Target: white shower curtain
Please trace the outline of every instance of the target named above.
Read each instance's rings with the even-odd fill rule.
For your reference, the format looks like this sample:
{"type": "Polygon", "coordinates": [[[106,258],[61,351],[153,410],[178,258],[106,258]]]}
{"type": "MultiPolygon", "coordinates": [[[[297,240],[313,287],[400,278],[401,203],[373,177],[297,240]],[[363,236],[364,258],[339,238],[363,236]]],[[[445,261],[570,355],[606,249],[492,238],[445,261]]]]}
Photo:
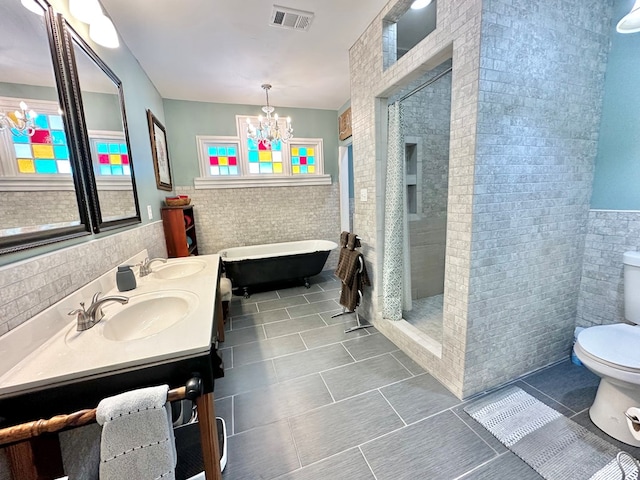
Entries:
{"type": "Polygon", "coordinates": [[[407,223],[406,217],[404,140],[402,130],[402,108],[400,102],[396,102],[388,107],[388,147],[386,169],[384,232],[383,279],[383,318],[391,320],[401,320],[405,293],[405,285],[406,273],[409,269],[406,259],[407,223]]]}

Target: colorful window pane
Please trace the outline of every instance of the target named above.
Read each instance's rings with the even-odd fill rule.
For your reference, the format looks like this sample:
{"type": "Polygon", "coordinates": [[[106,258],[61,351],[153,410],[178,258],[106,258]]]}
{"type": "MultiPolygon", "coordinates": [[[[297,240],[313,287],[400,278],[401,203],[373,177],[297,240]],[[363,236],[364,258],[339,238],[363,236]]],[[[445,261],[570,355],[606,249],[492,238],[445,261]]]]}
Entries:
{"type": "Polygon", "coordinates": [[[17,161],[18,172],[24,174],[41,174],[45,175],[60,174],[68,175],[72,172],[69,159],[69,153],[62,117],[58,114],[39,114],[34,121],[36,128],[32,136],[13,132],[12,139],[17,161]]]}
{"type": "Polygon", "coordinates": [[[305,147],[301,146],[297,146],[290,149],[292,169],[292,174],[296,175],[315,174],[316,172],[316,168],[317,160],[315,156],[315,148],[308,146],[305,147]]]}
{"type": "Polygon", "coordinates": [[[251,139],[247,139],[247,143],[249,167],[249,174],[284,174],[283,163],[282,141],[274,141],[270,143],[264,142],[257,142],[251,139]]]}
{"type": "Polygon", "coordinates": [[[35,165],[36,173],[43,174],[53,174],[58,173],[57,168],[56,161],[49,159],[35,159],[35,165]]]}
{"type": "Polygon", "coordinates": [[[20,173],[35,173],[35,165],[33,160],[31,159],[19,159],[17,160],[18,164],[18,169],[20,173]]]}
{"type": "Polygon", "coordinates": [[[94,143],[97,154],[98,167],[97,170],[99,175],[106,176],[123,176],[130,175],[130,171],[128,151],[125,143],[120,140],[98,140],[94,143]]]}
{"type": "Polygon", "coordinates": [[[209,171],[211,176],[237,176],[240,174],[238,158],[237,146],[233,145],[217,144],[212,144],[207,146],[207,151],[209,162],[209,171]]]}

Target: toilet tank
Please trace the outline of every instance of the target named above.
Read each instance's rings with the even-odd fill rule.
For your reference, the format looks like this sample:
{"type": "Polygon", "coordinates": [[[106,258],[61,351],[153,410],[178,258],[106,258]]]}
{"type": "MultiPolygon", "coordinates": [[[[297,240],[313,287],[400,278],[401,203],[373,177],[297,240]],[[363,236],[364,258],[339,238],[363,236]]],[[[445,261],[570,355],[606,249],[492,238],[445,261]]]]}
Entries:
{"type": "Polygon", "coordinates": [[[627,320],[636,324],[640,324],[640,252],[632,252],[625,252],[623,256],[624,270],[624,307],[625,317],[627,320]]]}

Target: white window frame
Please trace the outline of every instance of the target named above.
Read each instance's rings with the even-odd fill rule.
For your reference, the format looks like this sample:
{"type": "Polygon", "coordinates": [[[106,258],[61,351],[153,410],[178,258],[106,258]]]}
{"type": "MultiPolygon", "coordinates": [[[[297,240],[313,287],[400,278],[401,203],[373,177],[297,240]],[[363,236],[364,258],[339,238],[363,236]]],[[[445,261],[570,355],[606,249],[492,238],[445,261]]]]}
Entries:
{"type": "MultiPolygon", "coordinates": [[[[51,190],[76,191],[71,174],[55,174],[51,175],[37,174],[25,174],[18,171],[17,162],[10,129],[6,129],[0,132],[0,188],[4,191],[47,191],[51,190]]],[[[60,114],[60,109],[58,102],[52,101],[27,99],[25,101],[29,108],[40,114],[60,114]]],[[[16,110],[20,102],[20,98],[10,97],[0,97],[0,110],[5,112],[16,110]]]]}
{"type": "MultiPolygon", "coordinates": [[[[195,189],[234,188],[263,187],[314,185],[331,185],[331,176],[324,173],[323,138],[299,138],[295,137],[288,142],[283,144],[283,174],[249,174],[248,163],[247,134],[247,118],[256,124],[258,117],[252,116],[236,115],[238,136],[208,136],[202,135],[196,136],[196,140],[200,169],[200,177],[194,179],[195,189]],[[225,143],[237,145],[240,175],[236,176],[210,176],[206,152],[208,143],[225,143]],[[307,147],[312,146],[316,151],[316,172],[312,174],[291,174],[291,167],[290,148],[297,145],[307,147]]],[[[286,121],[281,120],[283,129],[286,121]]]]}

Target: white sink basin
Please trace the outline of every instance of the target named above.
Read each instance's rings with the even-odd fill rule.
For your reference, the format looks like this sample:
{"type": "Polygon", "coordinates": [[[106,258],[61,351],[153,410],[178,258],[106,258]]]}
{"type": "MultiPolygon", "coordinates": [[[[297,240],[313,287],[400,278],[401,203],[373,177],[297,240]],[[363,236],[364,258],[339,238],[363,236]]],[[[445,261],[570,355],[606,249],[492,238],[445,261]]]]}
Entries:
{"type": "Polygon", "coordinates": [[[187,260],[168,264],[155,268],[152,272],[152,276],[160,279],[167,280],[177,279],[190,276],[203,270],[206,266],[205,262],[194,260],[187,260]]]}
{"type": "Polygon", "coordinates": [[[149,293],[130,297],[128,305],[109,305],[104,308],[104,317],[100,323],[103,337],[112,341],[129,341],[148,337],[156,334],[168,328],[187,317],[199,304],[198,295],[185,291],[172,290],[149,293]]]}

